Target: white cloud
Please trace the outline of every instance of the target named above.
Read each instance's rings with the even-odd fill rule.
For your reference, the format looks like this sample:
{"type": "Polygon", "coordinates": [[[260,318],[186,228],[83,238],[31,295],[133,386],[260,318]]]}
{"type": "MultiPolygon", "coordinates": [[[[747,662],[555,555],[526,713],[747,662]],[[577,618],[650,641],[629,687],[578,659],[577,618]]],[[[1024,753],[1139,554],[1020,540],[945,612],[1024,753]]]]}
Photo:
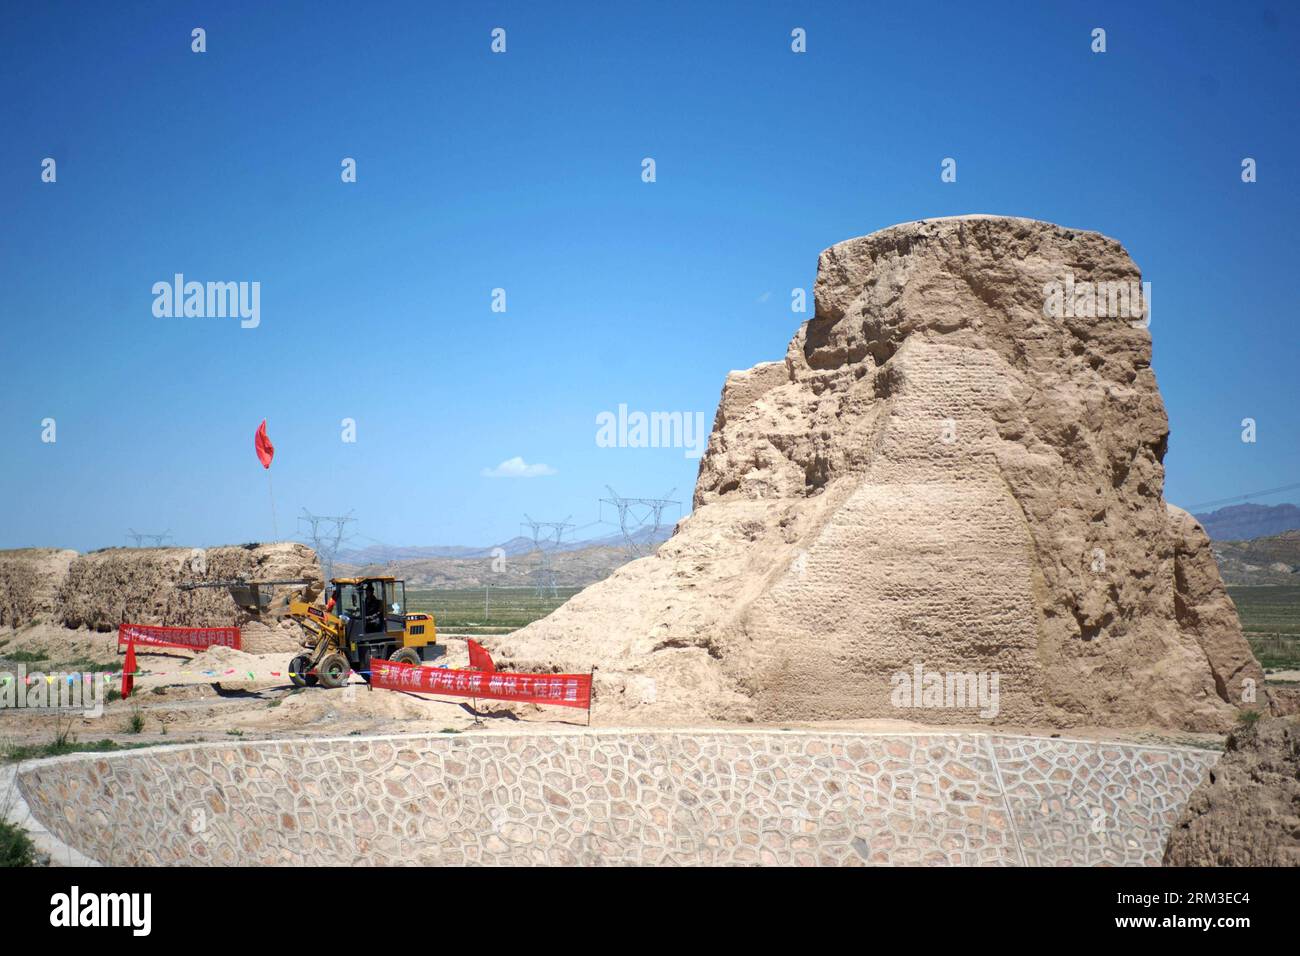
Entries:
{"type": "Polygon", "coordinates": [[[754,301],[758,304],[766,303],[770,299],[772,295],[771,291],[765,291],[757,297],[758,298],[754,301]]]}
{"type": "Polygon", "coordinates": [[[497,478],[530,478],[554,475],[558,472],[550,466],[542,463],[532,464],[526,463],[522,457],[516,456],[502,462],[494,468],[484,468],[481,472],[482,477],[497,478]]]}

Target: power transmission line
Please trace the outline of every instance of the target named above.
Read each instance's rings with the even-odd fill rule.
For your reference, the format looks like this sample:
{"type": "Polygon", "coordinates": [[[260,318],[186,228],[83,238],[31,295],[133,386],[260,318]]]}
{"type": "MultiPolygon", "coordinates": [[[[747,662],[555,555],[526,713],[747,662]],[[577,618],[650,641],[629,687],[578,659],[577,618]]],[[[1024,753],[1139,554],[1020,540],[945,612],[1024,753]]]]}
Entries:
{"type": "Polygon", "coordinates": [[[550,545],[553,550],[558,550],[565,533],[574,528],[567,518],[560,522],[545,522],[535,521],[525,513],[525,521],[520,525],[531,530],[534,544],[534,551],[539,554],[539,567],[532,572],[536,582],[536,592],[538,596],[558,597],[554,570],[551,564],[550,553],[546,549],[546,545],[550,545]]]}
{"type": "Polygon", "coordinates": [[[680,511],[680,501],[670,499],[676,488],[671,489],[661,498],[631,498],[620,496],[607,484],[611,497],[600,499],[602,505],[609,504],[615,507],[618,513],[618,521],[628,553],[633,557],[639,557],[651,553],[657,546],[656,538],[663,523],[663,512],[670,507],[677,507],[680,511]]]}
{"type": "Polygon", "coordinates": [[[305,523],[308,529],[303,535],[315,550],[320,561],[324,580],[327,584],[332,579],[335,560],[342,545],[349,537],[346,531],[347,524],[356,521],[351,511],[344,515],[333,516],[313,514],[304,508],[298,519],[300,527],[305,523]]]}
{"type": "Polygon", "coordinates": [[[1248,501],[1253,498],[1266,496],[1296,489],[1300,489],[1300,483],[1288,485],[1217,500],[1204,502],[1188,506],[1187,510],[1191,511],[1197,509],[1248,501]]]}
{"type": "Polygon", "coordinates": [[[170,530],[162,533],[141,533],[137,532],[133,529],[128,529],[126,537],[134,541],[137,548],[144,547],[144,541],[152,541],[151,547],[163,547],[163,542],[171,538],[170,530]]]}

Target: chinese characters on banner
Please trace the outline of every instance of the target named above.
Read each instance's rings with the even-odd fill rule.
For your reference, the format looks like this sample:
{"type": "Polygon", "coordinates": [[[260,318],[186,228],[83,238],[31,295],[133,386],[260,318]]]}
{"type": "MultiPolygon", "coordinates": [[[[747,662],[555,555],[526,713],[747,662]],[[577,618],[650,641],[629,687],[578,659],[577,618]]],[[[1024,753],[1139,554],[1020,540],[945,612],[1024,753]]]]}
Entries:
{"type": "Polygon", "coordinates": [[[589,709],[591,700],[591,674],[523,674],[502,672],[486,673],[477,671],[431,668],[373,659],[370,664],[372,687],[419,693],[458,696],[552,705],[589,709]]]}
{"type": "Polygon", "coordinates": [[[239,627],[198,628],[168,627],[132,624],[120,624],[118,632],[118,647],[132,643],[140,645],[171,647],[200,650],[215,646],[222,646],[241,649],[241,636],[239,627]]]}

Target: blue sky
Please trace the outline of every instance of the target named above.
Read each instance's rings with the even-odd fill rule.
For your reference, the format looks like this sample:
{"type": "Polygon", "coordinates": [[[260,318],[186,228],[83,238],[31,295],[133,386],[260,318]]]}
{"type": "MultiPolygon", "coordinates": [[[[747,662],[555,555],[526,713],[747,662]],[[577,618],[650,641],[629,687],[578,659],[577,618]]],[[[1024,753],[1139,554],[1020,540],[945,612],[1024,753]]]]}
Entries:
{"type": "Polygon", "coordinates": [[[1166,497],[1185,505],[1298,481],[1295,284],[1300,193],[1295,187],[1298,12],[1286,4],[473,3],[168,3],[6,5],[0,17],[0,314],[8,342],[0,384],[1,546],[54,545],[84,549],[124,543],[125,529],[170,531],[180,544],[205,545],[273,537],[266,476],[253,455],[252,434],[264,416],[278,453],[272,471],[280,537],[291,534],[297,511],[355,512],[361,542],[487,544],[518,534],[521,516],[594,523],[606,483],[629,497],[676,493],[688,506],[698,464],[679,449],[597,448],[594,417],[609,409],[713,412],[726,371],[780,357],[801,318],[789,312],[790,289],[811,286],[821,248],[901,221],[974,212],[1027,215],[1118,237],[1153,284],[1155,367],[1172,423],[1166,497]],[[152,285],[180,273],[191,279],[261,282],[261,321],[154,318],[152,285]],[[536,478],[487,478],[482,471],[517,456],[556,472],[536,478]],[[940,182],[942,158],[958,159],[958,182],[940,182]],[[1240,161],[1256,158],[1259,182],[1241,183],[1240,161]],[[490,53],[492,28],[507,29],[507,53],[490,53]],[[356,158],[358,182],[340,182],[342,157],[356,158]],[[792,28],[807,30],[808,53],[790,52],[792,28]],[[1090,52],[1092,28],[1107,29],[1107,53],[1090,52]],[[207,53],[191,53],[191,28],[207,30],[207,53]],[[57,159],[57,183],[40,182],[45,156],[57,159]],[[656,159],[657,183],[641,182],[641,159],[656,159]],[[341,419],[356,419],[357,442],[340,441],[341,419]],[[1246,416],[1257,419],[1257,443],[1239,440],[1246,416]],[[57,420],[57,442],[40,441],[44,418],[57,420]],[[506,314],[489,309],[495,287],[507,293],[506,314]]]}

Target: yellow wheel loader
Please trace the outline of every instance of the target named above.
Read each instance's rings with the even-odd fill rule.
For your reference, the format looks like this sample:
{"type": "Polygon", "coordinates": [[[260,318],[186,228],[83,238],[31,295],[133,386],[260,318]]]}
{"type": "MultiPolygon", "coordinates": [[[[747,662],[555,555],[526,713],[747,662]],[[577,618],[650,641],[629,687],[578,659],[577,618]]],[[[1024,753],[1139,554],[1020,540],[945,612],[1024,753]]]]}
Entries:
{"type": "Polygon", "coordinates": [[[347,683],[350,672],[357,671],[369,682],[370,660],[379,659],[418,665],[434,659],[439,654],[434,618],[428,613],[406,613],[405,582],[391,577],[334,578],[325,592],[325,607],[301,601],[291,602],[287,613],[303,628],[302,651],[289,664],[290,680],[297,687],[320,685],[330,688],[342,687],[347,683]]]}

